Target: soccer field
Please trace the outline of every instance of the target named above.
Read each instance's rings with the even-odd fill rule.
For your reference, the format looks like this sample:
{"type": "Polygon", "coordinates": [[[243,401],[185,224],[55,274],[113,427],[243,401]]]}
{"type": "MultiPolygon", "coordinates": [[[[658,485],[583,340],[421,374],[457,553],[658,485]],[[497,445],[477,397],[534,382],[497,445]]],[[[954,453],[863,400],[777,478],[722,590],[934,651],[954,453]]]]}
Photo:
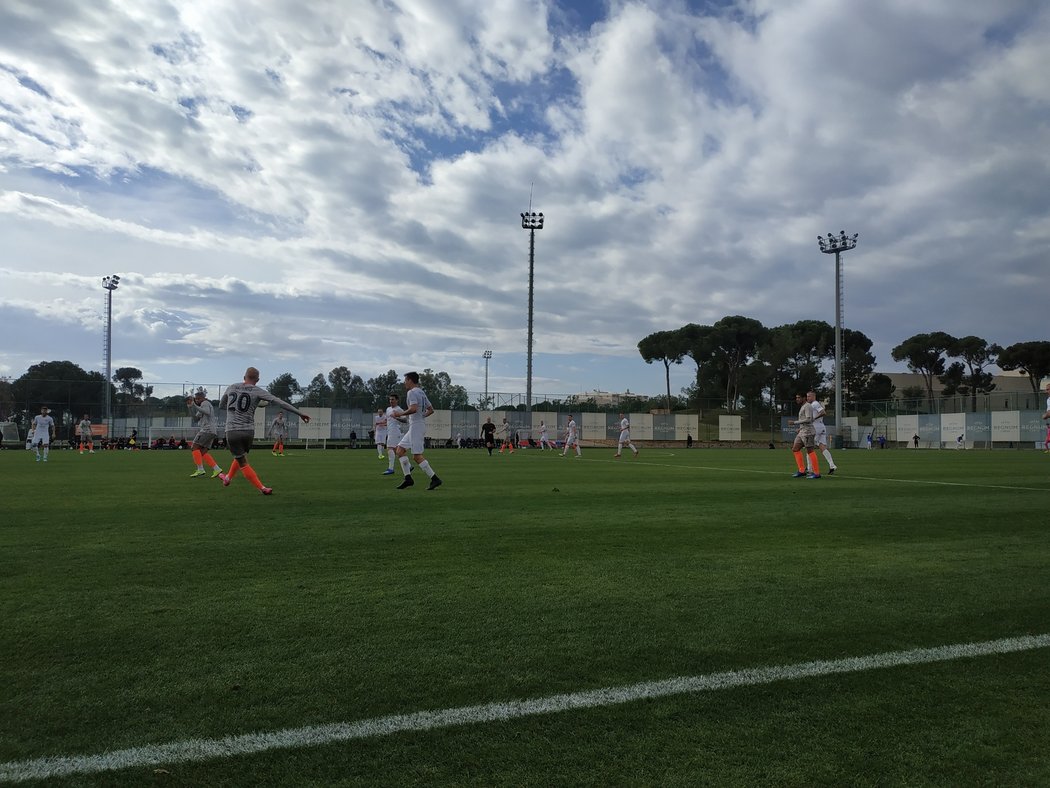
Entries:
{"type": "Polygon", "coordinates": [[[0,780],[85,785],[405,785],[1050,784],[1050,459],[1037,452],[837,451],[838,474],[818,480],[795,480],[788,450],[644,450],[637,460],[586,447],[581,460],[530,450],[490,457],[482,450],[434,450],[427,455],[445,484],[430,492],[420,471],[414,488],[400,492],[372,450],[253,452],[254,466],[275,495],[264,498],[240,476],[225,490],[217,479],[192,479],[188,452],[53,452],[46,466],[24,451],[0,452],[5,492],[0,532],[0,780]]]}

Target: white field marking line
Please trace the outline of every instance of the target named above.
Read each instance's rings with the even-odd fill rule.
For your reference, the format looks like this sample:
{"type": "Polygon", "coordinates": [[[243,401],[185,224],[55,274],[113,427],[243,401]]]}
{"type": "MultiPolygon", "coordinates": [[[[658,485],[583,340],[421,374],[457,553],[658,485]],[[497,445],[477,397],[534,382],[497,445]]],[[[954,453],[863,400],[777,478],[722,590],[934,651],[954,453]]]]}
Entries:
{"type": "MultiPolygon", "coordinates": [[[[1017,486],[938,481],[914,479],[903,479],[887,477],[865,477],[853,475],[847,475],[842,478],[869,481],[944,486],[1022,491],[1046,492],[1048,488],[1033,488],[1017,486]]],[[[771,475],[783,475],[790,479],[791,475],[788,471],[774,471],[755,469],[706,466],[683,465],[631,460],[629,464],[685,470],[700,470],[771,475]]],[[[610,459],[592,459],[591,462],[600,462],[612,464],[617,461],[610,459]]]]}
{"type": "Polygon", "coordinates": [[[226,758],[278,749],[300,748],[415,731],[424,731],[455,726],[495,722],[580,709],[590,709],[664,697],[768,684],[776,682],[1035,650],[1050,647],[1050,633],[963,644],[890,652],[858,657],[723,672],[556,695],[530,700],[520,700],[380,717],[354,722],[335,723],[208,739],[197,739],[125,749],[87,756],[49,756],[37,759],[0,763],[0,782],[14,782],[226,758]]]}

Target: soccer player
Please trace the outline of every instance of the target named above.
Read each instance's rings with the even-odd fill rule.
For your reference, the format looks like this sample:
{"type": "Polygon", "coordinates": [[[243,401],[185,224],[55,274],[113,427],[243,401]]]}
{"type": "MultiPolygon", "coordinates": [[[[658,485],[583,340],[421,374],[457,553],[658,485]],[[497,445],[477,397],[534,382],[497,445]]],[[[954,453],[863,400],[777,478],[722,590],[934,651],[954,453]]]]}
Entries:
{"type": "Polygon", "coordinates": [[[821,479],[818,459],[815,450],[815,431],[813,413],[811,405],[802,394],[797,394],[795,403],[800,405],[798,420],[789,420],[788,425],[798,425],[798,432],[792,444],[792,449],[798,470],[792,477],[797,478],[821,479]],[[807,473],[802,449],[805,449],[809,459],[811,472],[807,473]]]}
{"type": "Polygon", "coordinates": [[[833,475],[837,469],[827,445],[827,429],[824,423],[824,417],[827,411],[822,404],[816,399],[816,393],[811,390],[807,392],[806,399],[810,404],[813,412],[815,435],[815,443],[828,462],[829,466],[828,475],[833,475]]]}
{"type": "Polygon", "coordinates": [[[434,490],[443,483],[423,455],[425,440],[425,418],[430,416],[434,411],[431,403],[419,385],[419,374],[413,371],[405,374],[404,383],[407,392],[406,399],[407,406],[402,413],[408,418],[408,429],[396,447],[396,453],[405,476],[398,489],[405,489],[415,484],[411,474],[412,469],[406,454],[411,451],[417,466],[422,469],[430,479],[428,490],[434,490]]]}
{"type": "Polygon", "coordinates": [[[1048,421],[1046,437],[1044,443],[1044,453],[1050,452],[1050,384],[1047,384],[1045,390],[1047,395],[1046,410],[1042,418],[1048,421]]]}
{"type": "Polygon", "coordinates": [[[50,416],[48,407],[42,406],[39,415],[34,416],[31,423],[30,443],[34,448],[37,462],[48,462],[49,446],[55,435],[55,420],[50,416]]]}
{"type": "Polygon", "coordinates": [[[279,411],[271,423],[269,429],[269,436],[275,440],[271,451],[274,456],[284,456],[284,441],[288,434],[288,426],[285,420],[283,411],[279,411]]]}
{"type": "Polygon", "coordinates": [[[247,459],[253,443],[255,423],[255,412],[260,401],[271,403],[297,415],[307,424],[311,417],[257,385],[261,375],[258,369],[249,366],[244,375],[243,382],[233,384],[226,389],[218,406],[226,411],[225,438],[229,449],[234,458],[228,473],[219,475],[224,487],[229,485],[239,471],[264,495],[272,495],[272,489],[263,485],[247,459]]]}
{"type": "Polygon", "coordinates": [[[205,460],[212,470],[211,478],[216,478],[222,474],[221,468],[210,454],[210,450],[215,444],[218,438],[217,431],[212,403],[207,400],[207,390],[202,387],[198,387],[191,397],[187,397],[186,404],[191,414],[192,420],[197,426],[197,431],[191,443],[192,455],[196,465],[196,470],[191,474],[191,478],[206,476],[204,465],[205,460]]]}
{"type": "Polygon", "coordinates": [[[384,471],[382,475],[393,475],[396,453],[396,448],[401,439],[401,424],[405,421],[403,417],[403,411],[400,406],[398,394],[390,394],[388,399],[389,404],[383,415],[384,447],[387,453],[388,461],[388,469],[384,471]]]}
{"type": "Polygon", "coordinates": [[[496,427],[489,416],[481,428],[483,442],[488,452],[489,456],[491,456],[495,447],[495,433],[496,427]]]}
{"type": "Polygon", "coordinates": [[[93,441],[92,426],[89,414],[85,413],[79,424],[80,437],[79,446],[79,453],[83,455],[86,446],[91,454],[95,453],[93,447],[93,441]]]}
{"type": "Polygon", "coordinates": [[[539,444],[541,449],[549,448],[553,451],[557,451],[553,443],[549,440],[548,429],[543,420],[542,419],[539,426],[540,434],[540,440],[539,444]]]}
{"type": "Polygon", "coordinates": [[[565,456],[571,447],[575,449],[576,458],[582,458],[582,453],[579,444],[579,440],[577,426],[572,414],[569,414],[566,432],[565,442],[562,456],[565,456]]]}
{"type": "MultiPolygon", "coordinates": [[[[386,409],[379,408],[373,416],[373,426],[374,438],[379,458],[382,459],[389,453],[388,447],[390,443],[388,440],[388,422],[386,414],[390,407],[386,409]]],[[[393,461],[391,458],[390,462],[392,468],[393,461]]],[[[396,440],[394,444],[396,447],[396,440]]]]}
{"type": "Polygon", "coordinates": [[[631,441],[629,432],[630,426],[629,420],[624,413],[620,413],[620,432],[618,442],[617,451],[613,458],[621,458],[622,449],[625,444],[630,448],[635,457],[640,453],[631,441]]]}
{"type": "Polygon", "coordinates": [[[514,453],[514,444],[513,433],[508,423],[506,418],[502,418],[502,422],[497,431],[500,438],[500,444],[499,453],[502,454],[505,448],[509,448],[509,453],[514,453]]]}

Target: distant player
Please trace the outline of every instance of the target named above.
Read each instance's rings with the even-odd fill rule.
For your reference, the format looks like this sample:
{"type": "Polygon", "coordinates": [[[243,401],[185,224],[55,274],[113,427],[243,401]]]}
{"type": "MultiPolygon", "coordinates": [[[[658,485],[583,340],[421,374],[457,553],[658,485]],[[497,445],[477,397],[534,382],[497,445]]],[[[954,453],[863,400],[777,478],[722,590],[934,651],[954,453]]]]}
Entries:
{"type": "Polygon", "coordinates": [[[575,449],[576,458],[581,458],[582,454],[579,442],[577,426],[572,414],[569,414],[565,437],[565,442],[562,456],[566,456],[571,447],[575,449]]]}
{"type": "Polygon", "coordinates": [[[211,478],[216,478],[222,474],[221,468],[210,454],[210,450],[216,443],[218,439],[216,422],[212,403],[207,400],[207,391],[202,387],[198,387],[191,397],[187,398],[186,404],[190,412],[193,423],[197,425],[197,431],[191,443],[192,455],[196,465],[196,470],[191,474],[191,478],[206,476],[204,465],[205,461],[212,470],[211,478]]]}
{"type": "Polygon", "coordinates": [[[499,454],[504,453],[504,449],[509,449],[509,453],[514,453],[514,439],[513,432],[506,418],[503,418],[501,424],[497,429],[497,435],[500,441],[499,454]]]}
{"type": "MultiPolygon", "coordinates": [[[[379,408],[373,416],[373,424],[374,438],[379,458],[382,459],[388,454],[388,419],[387,414],[389,408],[379,408]]],[[[394,444],[396,447],[396,440],[394,444]]]]}
{"type": "Polygon", "coordinates": [[[383,413],[384,446],[388,460],[388,469],[384,471],[382,475],[391,475],[395,473],[394,467],[396,456],[396,448],[402,437],[401,425],[407,421],[403,416],[403,411],[400,405],[398,394],[390,394],[388,399],[389,405],[383,413]]]}
{"type": "Polygon", "coordinates": [[[225,434],[227,445],[234,458],[228,473],[220,476],[224,486],[228,486],[239,471],[264,495],[272,495],[272,489],[263,485],[247,459],[253,443],[255,424],[255,412],[260,401],[271,403],[297,415],[307,424],[310,420],[309,416],[257,385],[260,378],[259,370],[250,366],[246,371],[242,383],[237,383],[228,387],[220,400],[219,407],[227,411],[225,434]]]}
{"type": "Polygon", "coordinates": [[[543,420],[542,419],[539,426],[540,437],[539,445],[541,449],[549,448],[553,451],[557,451],[555,445],[549,440],[548,429],[543,420]]]}
{"type": "Polygon", "coordinates": [[[1048,421],[1046,436],[1044,443],[1044,453],[1050,452],[1050,384],[1047,384],[1045,391],[1047,395],[1046,410],[1042,418],[1048,421]]]}
{"type": "Polygon", "coordinates": [[[79,453],[83,455],[86,447],[90,454],[94,454],[93,443],[92,424],[88,414],[85,412],[78,426],[80,434],[79,447],[79,453]]]}
{"type": "Polygon", "coordinates": [[[793,476],[798,478],[821,479],[819,463],[815,450],[815,428],[813,424],[813,410],[810,404],[802,394],[796,394],[796,402],[800,407],[798,419],[788,421],[789,425],[798,426],[798,432],[792,444],[792,450],[798,470],[793,476]],[[803,452],[803,448],[808,456],[810,471],[807,473],[803,452]]]}
{"type": "Polygon", "coordinates": [[[405,489],[414,485],[414,481],[411,475],[411,465],[406,455],[410,450],[417,465],[431,478],[427,490],[434,490],[443,483],[423,455],[425,440],[425,419],[434,412],[432,405],[424,392],[419,386],[419,377],[417,372],[405,373],[404,384],[407,392],[405,409],[403,415],[408,417],[408,429],[397,445],[396,453],[405,476],[398,489],[405,489]]]}
{"type": "Polygon", "coordinates": [[[288,425],[285,420],[283,411],[279,411],[271,423],[269,429],[269,435],[274,441],[272,452],[273,456],[284,456],[284,442],[288,435],[288,425]]]}
{"type": "Polygon", "coordinates": [[[630,448],[635,458],[639,453],[638,449],[633,444],[630,439],[630,424],[628,419],[624,413],[620,413],[620,432],[618,442],[617,451],[613,458],[621,457],[623,446],[626,445],[630,448]]]}
{"type": "Polygon", "coordinates": [[[49,414],[49,408],[42,406],[39,415],[34,416],[31,423],[30,444],[34,447],[37,462],[48,462],[49,447],[55,435],[55,421],[49,414]]]}
{"type": "Polygon", "coordinates": [[[806,399],[810,403],[814,417],[815,443],[829,463],[829,468],[828,475],[833,475],[837,469],[827,445],[827,429],[824,423],[824,417],[826,413],[826,409],[816,398],[815,392],[811,390],[807,394],[806,399]]]}
{"type": "Polygon", "coordinates": [[[489,454],[491,456],[495,447],[495,436],[496,426],[488,416],[481,428],[483,443],[489,454]]]}

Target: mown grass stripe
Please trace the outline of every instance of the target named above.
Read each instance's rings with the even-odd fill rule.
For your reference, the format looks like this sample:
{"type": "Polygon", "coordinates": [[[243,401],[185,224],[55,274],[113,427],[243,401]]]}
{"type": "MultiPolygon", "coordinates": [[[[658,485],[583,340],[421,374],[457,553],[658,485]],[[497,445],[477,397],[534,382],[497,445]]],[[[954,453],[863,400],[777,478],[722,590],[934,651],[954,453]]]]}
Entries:
{"type": "Polygon", "coordinates": [[[531,716],[610,706],[648,699],[864,671],[1011,653],[1050,647],[1050,633],[989,641],[891,652],[865,656],[715,673],[549,696],[532,700],[512,701],[380,717],[362,721],[338,723],[224,737],[217,739],[200,739],[144,746],[85,756],[54,756],[0,764],[0,782],[14,782],[217,759],[280,749],[308,747],[393,734],[491,722],[500,722],[531,716]]]}

